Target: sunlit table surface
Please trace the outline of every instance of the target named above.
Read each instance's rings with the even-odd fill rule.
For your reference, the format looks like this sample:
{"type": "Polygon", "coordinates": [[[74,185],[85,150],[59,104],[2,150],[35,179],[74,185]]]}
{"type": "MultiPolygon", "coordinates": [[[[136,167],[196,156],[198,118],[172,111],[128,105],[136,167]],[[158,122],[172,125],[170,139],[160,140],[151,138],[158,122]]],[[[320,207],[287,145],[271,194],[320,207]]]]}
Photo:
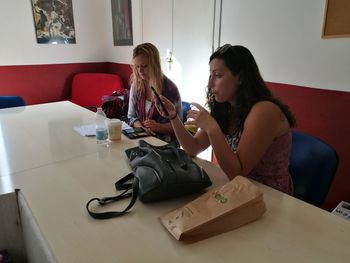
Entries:
{"type": "Polygon", "coordinates": [[[4,109],[0,110],[0,176],[7,175],[35,168],[52,163],[69,159],[86,154],[98,151],[97,145],[93,139],[89,138],[82,138],[78,133],[73,131],[73,127],[94,122],[94,113],[67,101],[63,102],[52,103],[4,109]]]}
{"type": "MultiPolygon", "coordinates": [[[[15,110],[0,111],[1,139],[1,161],[0,194],[18,188],[48,246],[57,262],[224,262],[350,262],[349,238],[350,234],[350,222],[330,213],[263,185],[256,183],[264,193],[267,211],[261,219],[232,231],[190,244],[183,243],[175,240],[158,221],[158,217],[192,200],[195,196],[190,196],[156,203],[144,204],[138,200],[130,213],[121,217],[107,220],[95,220],[88,215],[84,205],[90,198],[115,195],[114,182],[130,171],[124,150],[137,145],[137,141],[130,140],[125,137],[107,147],[97,145],[94,138],[82,137],[73,130],[72,126],[91,123],[93,119],[93,113],[69,102],[61,102],[24,107],[21,111],[15,110]],[[3,169],[5,163],[7,168],[3,169]]],[[[204,160],[194,160],[203,167],[212,179],[215,187],[228,181],[221,169],[204,160]]],[[[123,209],[128,201],[106,206],[108,210],[123,209]]],[[[159,140],[149,137],[148,142],[159,145],[163,143],[159,140]]]]}

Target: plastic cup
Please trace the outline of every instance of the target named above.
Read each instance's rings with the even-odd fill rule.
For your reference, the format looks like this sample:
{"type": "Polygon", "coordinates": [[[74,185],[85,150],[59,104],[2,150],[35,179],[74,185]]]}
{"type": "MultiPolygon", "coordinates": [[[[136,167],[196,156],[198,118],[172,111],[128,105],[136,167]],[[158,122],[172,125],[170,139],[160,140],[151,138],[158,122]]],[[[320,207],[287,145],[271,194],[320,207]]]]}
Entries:
{"type": "Polygon", "coordinates": [[[122,123],[119,119],[111,119],[107,120],[108,138],[111,141],[116,141],[121,139],[122,123]]]}

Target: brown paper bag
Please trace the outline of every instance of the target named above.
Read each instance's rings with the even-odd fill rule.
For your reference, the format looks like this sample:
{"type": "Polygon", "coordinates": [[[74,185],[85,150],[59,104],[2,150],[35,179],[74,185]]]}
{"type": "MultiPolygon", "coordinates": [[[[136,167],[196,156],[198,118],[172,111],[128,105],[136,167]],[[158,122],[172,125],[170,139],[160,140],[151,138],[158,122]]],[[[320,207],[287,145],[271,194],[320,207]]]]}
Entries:
{"type": "Polygon", "coordinates": [[[263,195],[259,188],[246,178],[241,176],[237,176],[232,180],[224,185],[211,190],[184,206],[168,213],[160,217],[160,221],[163,225],[176,239],[190,242],[197,241],[204,238],[232,230],[260,218],[267,209],[263,200],[263,195]]]}

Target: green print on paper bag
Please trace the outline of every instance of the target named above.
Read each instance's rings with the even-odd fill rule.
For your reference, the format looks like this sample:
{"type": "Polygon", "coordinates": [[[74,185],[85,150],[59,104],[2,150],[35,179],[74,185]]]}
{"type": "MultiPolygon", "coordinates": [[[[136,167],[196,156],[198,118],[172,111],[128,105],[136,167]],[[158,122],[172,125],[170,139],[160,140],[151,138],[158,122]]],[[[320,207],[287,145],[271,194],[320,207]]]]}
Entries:
{"type": "Polygon", "coordinates": [[[214,198],[219,202],[223,204],[227,202],[228,200],[227,198],[222,195],[218,193],[214,193],[214,198]]]}

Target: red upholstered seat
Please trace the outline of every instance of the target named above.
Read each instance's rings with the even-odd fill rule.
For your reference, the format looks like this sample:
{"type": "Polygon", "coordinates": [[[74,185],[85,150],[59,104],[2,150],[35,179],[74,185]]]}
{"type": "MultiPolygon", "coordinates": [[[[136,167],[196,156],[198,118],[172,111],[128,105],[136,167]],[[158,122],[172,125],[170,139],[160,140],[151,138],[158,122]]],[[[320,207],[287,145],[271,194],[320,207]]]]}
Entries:
{"type": "Polygon", "coordinates": [[[102,105],[102,96],[111,94],[115,91],[123,89],[123,84],[122,80],[119,76],[114,74],[98,73],[79,73],[74,76],[72,84],[72,92],[71,101],[74,103],[84,107],[94,106],[98,107],[102,105]]]}

